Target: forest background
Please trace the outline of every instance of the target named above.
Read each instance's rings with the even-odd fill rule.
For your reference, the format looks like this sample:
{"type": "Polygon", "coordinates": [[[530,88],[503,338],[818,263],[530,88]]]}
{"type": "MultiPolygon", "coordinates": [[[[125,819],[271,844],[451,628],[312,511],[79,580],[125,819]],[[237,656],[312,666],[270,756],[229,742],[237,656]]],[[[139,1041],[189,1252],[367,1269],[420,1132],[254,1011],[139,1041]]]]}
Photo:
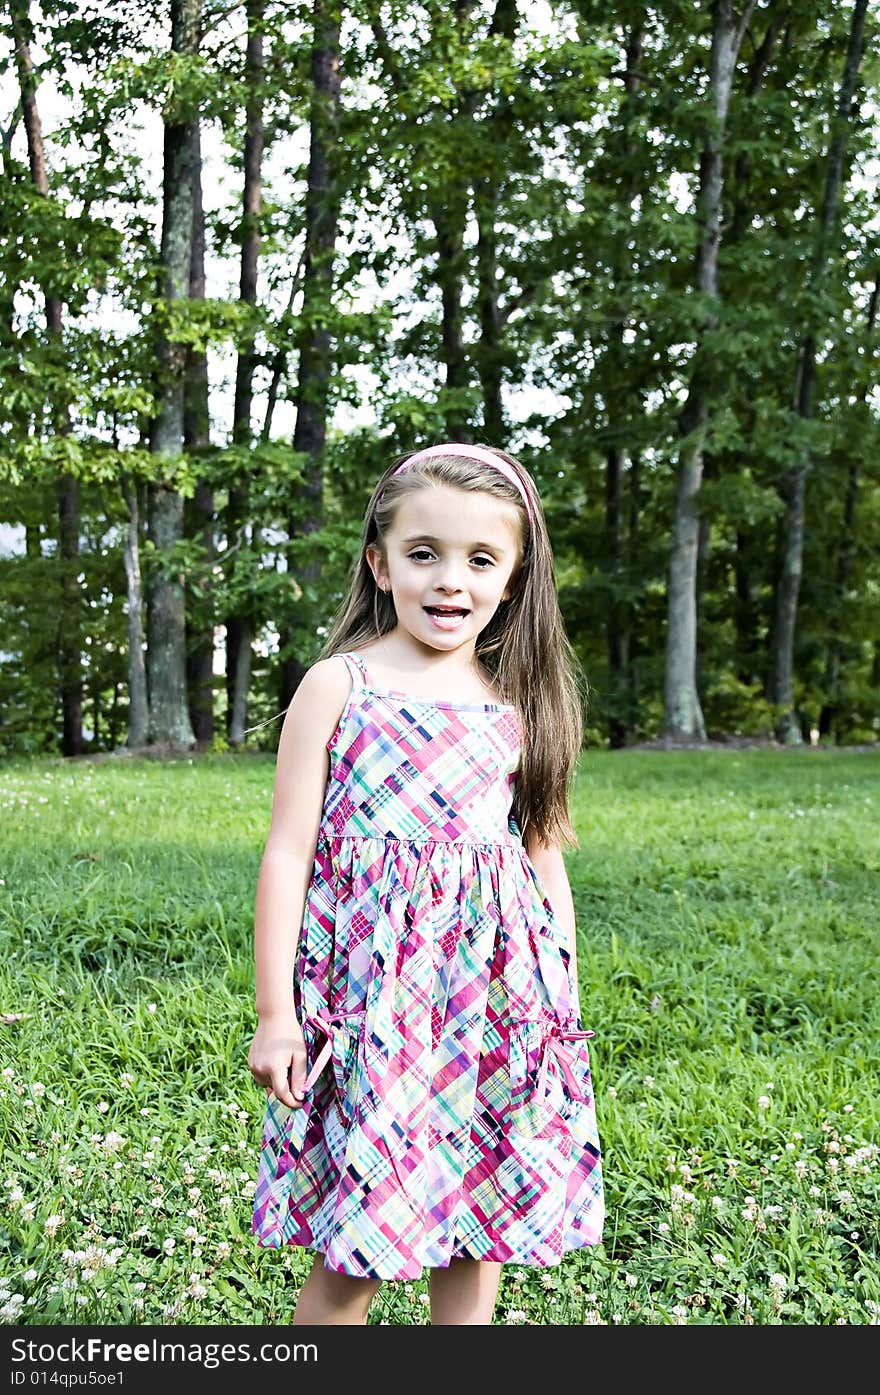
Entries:
{"type": "Polygon", "coordinates": [[[589,738],[593,744],[701,743],[709,736],[860,745],[880,739],[880,502],[876,329],[879,258],[876,13],[867,0],[553,3],[326,3],[9,0],[0,9],[2,192],[0,206],[0,752],[8,755],[275,744],[278,723],[246,733],[287,704],[344,592],[374,479],[394,456],[443,438],[482,441],[514,451],[534,473],[545,501],[566,625],[590,683],[589,738]]]}

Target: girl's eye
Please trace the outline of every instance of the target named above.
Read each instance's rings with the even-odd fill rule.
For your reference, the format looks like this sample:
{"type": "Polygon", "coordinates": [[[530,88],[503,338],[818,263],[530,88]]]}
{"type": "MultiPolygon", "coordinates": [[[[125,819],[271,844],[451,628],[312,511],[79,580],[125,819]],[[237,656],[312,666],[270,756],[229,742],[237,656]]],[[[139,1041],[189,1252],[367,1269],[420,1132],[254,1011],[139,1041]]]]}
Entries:
{"type": "Polygon", "coordinates": [[[410,553],[409,556],[410,560],[419,561],[428,561],[432,559],[433,555],[430,550],[422,548],[424,549],[417,549],[410,553]]]}
{"type": "Polygon", "coordinates": [[[471,560],[478,565],[480,569],[486,569],[494,565],[494,560],[488,556],[482,555],[478,555],[471,560]]]}

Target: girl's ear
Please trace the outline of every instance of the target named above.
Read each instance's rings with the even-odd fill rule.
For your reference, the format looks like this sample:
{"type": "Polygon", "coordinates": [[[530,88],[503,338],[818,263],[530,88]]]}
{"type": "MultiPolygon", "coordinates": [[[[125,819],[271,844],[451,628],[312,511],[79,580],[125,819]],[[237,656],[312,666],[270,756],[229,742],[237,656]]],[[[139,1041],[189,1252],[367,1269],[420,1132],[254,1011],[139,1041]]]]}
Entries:
{"type": "Polygon", "coordinates": [[[375,544],[370,544],[365,550],[365,556],[378,588],[383,591],[387,591],[389,587],[389,580],[386,562],[381,549],[375,544]]]}
{"type": "Polygon", "coordinates": [[[513,599],[518,589],[521,572],[521,567],[518,566],[509,579],[505,587],[500,600],[503,602],[513,599]]]}

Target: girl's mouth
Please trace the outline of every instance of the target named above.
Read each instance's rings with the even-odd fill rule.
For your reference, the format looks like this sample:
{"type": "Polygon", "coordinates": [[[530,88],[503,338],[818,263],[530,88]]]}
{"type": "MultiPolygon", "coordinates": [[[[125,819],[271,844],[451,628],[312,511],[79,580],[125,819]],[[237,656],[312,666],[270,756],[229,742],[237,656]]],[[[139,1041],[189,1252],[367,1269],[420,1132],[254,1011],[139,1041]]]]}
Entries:
{"type": "Polygon", "coordinates": [[[465,621],[471,612],[465,608],[445,606],[427,606],[423,608],[435,626],[442,629],[454,629],[465,621]]]}

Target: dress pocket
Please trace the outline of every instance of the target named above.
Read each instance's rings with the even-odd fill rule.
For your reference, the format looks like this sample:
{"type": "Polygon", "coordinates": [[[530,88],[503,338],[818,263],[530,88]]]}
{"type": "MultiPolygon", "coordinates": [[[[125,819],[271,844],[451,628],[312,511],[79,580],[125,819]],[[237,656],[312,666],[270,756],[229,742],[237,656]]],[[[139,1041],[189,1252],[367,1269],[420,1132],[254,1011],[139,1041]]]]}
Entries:
{"type": "Polygon", "coordinates": [[[311,1094],[313,1106],[322,1110],[333,1103],[346,1127],[353,1121],[360,1089],[361,1051],[365,1014],[360,1010],[355,1012],[319,1014],[305,1019],[304,1030],[310,1069],[306,1082],[307,1105],[311,1094]]]}
{"type": "Polygon", "coordinates": [[[576,1022],[533,1020],[511,1024],[510,1050],[511,1127],[516,1133],[531,1137],[550,1137],[566,1132],[577,1108],[590,1097],[590,1068],[586,1040],[594,1034],[583,1031],[576,1022]]]}

